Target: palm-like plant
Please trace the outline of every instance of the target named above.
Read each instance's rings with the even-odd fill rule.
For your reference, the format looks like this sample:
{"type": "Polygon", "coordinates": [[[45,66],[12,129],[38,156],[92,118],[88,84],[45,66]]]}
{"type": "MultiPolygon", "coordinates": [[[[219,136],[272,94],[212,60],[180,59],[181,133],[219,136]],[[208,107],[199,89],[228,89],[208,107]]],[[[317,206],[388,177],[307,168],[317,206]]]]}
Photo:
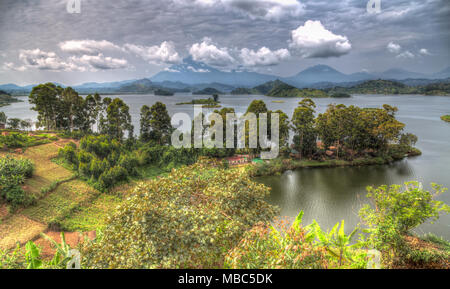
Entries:
{"type": "Polygon", "coordinates": [[[329,232],[324,232],[316,221],[314,220],[312,224],[309,227],[311,233],[313,233],[320,243],[330,254],[332,256],[338,259],[339,266],[341,267],[345,259],[353,262],[352,253],[354,253],[355,249],[359,248],[362,244],[358,243],[352,245],[351,242],[354,236],[357,232],[359,228],[356,228],[348,235],[345,234],[345,224],[343,219],[340,225],[338,222],[329,232]]]}

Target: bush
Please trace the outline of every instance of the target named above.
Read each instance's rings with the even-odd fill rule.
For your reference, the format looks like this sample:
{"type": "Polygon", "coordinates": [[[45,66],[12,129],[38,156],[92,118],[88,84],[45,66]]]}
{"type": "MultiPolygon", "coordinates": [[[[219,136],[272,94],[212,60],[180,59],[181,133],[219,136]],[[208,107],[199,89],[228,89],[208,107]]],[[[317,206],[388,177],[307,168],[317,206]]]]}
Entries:
{"type": "Polygon", "coordinates": [[[96,242],[83,244],[82,252],[84,265],[88,268],[215,268],[222,267],[226,253],[238,243],[244,232],[259,222],[270,222],[276,213],[275,208],[265,202],[264,198],[269,194],[269,188],[251,181],[245,173],[235,170],[224,170],[210,165],[206,162],[201,162],[191,166],[173,170],[167,177],[155,180],[137,187],[133,196],[122,204],[110,218],[103,232],[96,242]]]}
{"type": "Polygon", "coordinates": [[[7,202],[6,203],[10,205],[13,210],[20,206],[28,206],[34,202],[34,198],[26,194],[21,187],[26,178],[30,178],[33,173],[34,167],[31,161],[27,159],[16,159],[8,155],[8,156],[0,159],[0,198],[7,202]]]}
{"type": "Polygon", "coordinates": [[[310,225],[303,227],[302,222],[303,212],[301,212],[291,226],[287,226],[288,222],[277,222],[273,225],[260,224],[245,234],[244,238],[226,257],[225,268],[240,269],[314,269],[337,268],[366,268],[368,263],[367,251],[359,249],[365,244],[359,241],[351,245],[352,238],[357,231],[356,229],[349,235],[344,234],[344,220],[341,224],[337,223],[329,233],[323,232],[316,220],[310,225]]]}
{"type": "MultiPolygon", "coordinates": [[[[434,198],[447,190],[435,184],[432,183],[433,193],[423,189],[421,184],[417,182],[406,182],[403,188],[399,185],[386,186],[382,186],[378,188],[368,187],[368,198],[372,200],[374,208],[369,205],[364,206],[360,211],[360,215],[363,221],[368,227],[367,233],[369,233],[368,242],[378,250],[382,252],[383,260],[387,266],[394,266],[400,262],[410,259],[408,246],[405,242],[405,236],[410,235],[410,231],[427,221],[436,221],[439,217],[441,213],[446,213],[450,212],[450,207],[442,202],[434,200],[434,198]]],[[[415,256],[418,258],[423,255],[415,256]]]]}
{"type": "Polygon", "coordinates": [[[114,185],[127,179],[128,174],[127,170],[120,166],[115,166],[101,174],[98,180],[101,189],[108,189],[112,187],[114,185]]]}

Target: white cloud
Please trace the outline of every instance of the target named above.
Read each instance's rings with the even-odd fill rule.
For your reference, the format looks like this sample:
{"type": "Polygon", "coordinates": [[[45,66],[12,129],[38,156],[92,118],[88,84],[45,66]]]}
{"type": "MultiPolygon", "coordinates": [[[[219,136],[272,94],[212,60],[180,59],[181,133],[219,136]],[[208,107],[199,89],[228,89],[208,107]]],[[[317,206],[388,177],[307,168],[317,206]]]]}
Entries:
{"type": "Polygon", "coordinates": [[[19,58],[24,64],[25,68],[36,68],[40,70],[65,71],[84,71],[85,69],[73,63],[68,62],[64,61],[53,52],[46,52],[39,49],[35,49],[33,50],[21,50],[19,54],[19,58]]]}
{"type": "Polygon", "coordinates": [[[215,8],[222,11],[227,10],[244,14],[252,19],[280,20],[286,17],[297,17],[304,12],[304,5],[296,0],[173,0],[176,4],[184,6],[191,5],[198,5],[204,8],[215,8]]]}
{"type": "Polygon", "coordinates": [[[26,70],[27,69],[26,66],[22,65],[23,66],[16,66],[14,63],[10,62],[6,62],[5,64],[4,62],[3,69],[6,70],[21,71],[21,72],[26,70]]]}
{"type": "Polygon", "coordinates": [[[84,55],[80,57],[71,57],[70,60],[74,63],[83,65],[88,66],[93,70],[102,70],[121,69],[129,67],[127,60],[109,57],[106,57],[101,53],[97,55],[84,55]]]}
{"type": "Polygon", "coordinates": [[[415,55],[409,51],[405,51],[396,56],[398,58],[411,59],[415,57],[415,55]]]}
{"type": "Polygon", "coordinates": [[[200,43],[196,43],[192,45],[189,51],[190,55],[192,56],[193,60],[216,66],[227,66],[232,64],[236,61],[230,54],[227,48],[220,48],[213,44],[210,38],[206,38],[200,43]]]}
{"type": "Polygon", "coordinates": [[[392,53],[399,53],[401,51],[401,47],[400,45],[393,42],[390,42],[387,46],[388,51],[392,53]]]}
{"type": "Polygon", "coordinates": [[[211,71],[207,69],[203,69],[201,68],[197,69],[191,66],[188,66],[187,69],[193,72],[200,73],[206,73],[211,71]]]}
{"type": "Polygon", "coordinates": [[[160,46],[155,45],[150,47],[131,44],[125,44],[124,48],[128,51],[133,53],[141,57],[145,60],[151,63],[156,64],[173,64],[180,63],[182,60],[181,56],[178,53],[175,48],[175,45],[171,42],[163,41],[160,46]]]}
{"type": "Polygon", "coordinates": [[[241,49],[240,56],[244,66],[270,66],[279,64],[282,61],[289,58],[291,53],[286,49],[280,49],[272,52],[269,48],[263,47],[256,51],[245,48],[241,49]]]}
{"type": "Polygon", "coordinates": [[[305,58],[319,58],[338,57],[346,54],[350,52],[352,46],[347,37],[341,35],[337,35],[325,28],[320,21],[315,21],[307,20],[304,25],[299,27],[291,32],[291,41],[289,47],[297,54],[305,58]]]}
{"type": "Polygon", "coordinates": [[[422,55],[431,55],[427,49],[423,48],[419,50],[419,53],[422,55]]]}
{"type": "Polygon", "coordinates": [[[62,51],[70,53],[85,54],[91,55],[95,55],[102,52],[107,51],[121,50],[121,48],[111,42],[104,40],[99,41],[93,40],[72,40],[59,43],[59,46],[62,51]]]}

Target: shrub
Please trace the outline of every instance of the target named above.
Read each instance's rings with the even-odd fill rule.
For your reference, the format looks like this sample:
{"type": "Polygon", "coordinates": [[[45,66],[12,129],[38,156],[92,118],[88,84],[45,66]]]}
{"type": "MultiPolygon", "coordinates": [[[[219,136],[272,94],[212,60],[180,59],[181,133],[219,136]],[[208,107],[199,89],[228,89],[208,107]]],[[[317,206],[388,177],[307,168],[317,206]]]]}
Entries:
{"type": "Polygon", "coordinates": [[[114,166],[100,175],[99,179],[99,184],[101,189],[108,189],[112,187],[114,185],[118,183],[127,179],[128,174],[127,170],[120,166],[114,166]]]}
{"type": "Polygon", "coordinates": [[[213,167],[206,162],[201,162],[191,166],[173,170],[167,177],[155,180],[137,187],[133,196],[122,204],[110,217],[104,230],[96,242],[83,244],[82,252],[84,265],[89,268],[215,268],[222,267],[226,252],[237,244],[244,232],[259,222],[268,222],[277,214],[275,209],[263,200],[269,193],[269,189],[263,185],[252,182],[245,173],[237,170],[223,170],[217,167],[213,167]]]}
{"type": "Polygon", "coordinates": [[[20,206],[26,206],[31,204],[35,201],[32,196],[27,195],[21,187],[25,180],[27,178],[31,177],[34,169],[34,167],[31,161],[27,159],[16,159],[8,155],[8,156],[0,159],[0,198],[10,205],[13,210],[20,206]]]}
{"type": "Polygon", "coordinates": [[[336,224],[329,233],[323,232],[316,221],[305,227],[301,226],[303,213],[302,211],[291,226],[287,226],[288,222],[276,222],[273,226],[265,224],[260,224],[245,234],[243,239],[226,257],[225,267],[235,269],[314,269],[337,268],[367,268],[368,259],[366,251],[360,249],[364,243],[358,241],[354,244],[349,243],[353,236],[358,230],[354,230],[349,236],[344,233],[344,222],[336,224]]]}
{"type": "Polygon", "coordinates": [[[367,231],[369,234],[368,242],[374,247],[382,252],[383,259],[387,266],[395,266],[396,263],[403,262],[408,259],[409,250],[404,238],[409,235],[411,230],[417,227],[427,221],[436,221],[439,217],[441,213],[446,213],[450,212],[450,207],[442,202],[434,200],[434,198],[447,190],[435,184],[432,183],[433,193],[424,189],[420,183],[416,182],[406,182],[403,187],[399,185],[386,186],[382,186],[378,188],[368,187],[368,198],[372,200],[374,208],[369,205],[364,206],[360,211],[360,215],[363,221],[368,227],[367,231]]]}

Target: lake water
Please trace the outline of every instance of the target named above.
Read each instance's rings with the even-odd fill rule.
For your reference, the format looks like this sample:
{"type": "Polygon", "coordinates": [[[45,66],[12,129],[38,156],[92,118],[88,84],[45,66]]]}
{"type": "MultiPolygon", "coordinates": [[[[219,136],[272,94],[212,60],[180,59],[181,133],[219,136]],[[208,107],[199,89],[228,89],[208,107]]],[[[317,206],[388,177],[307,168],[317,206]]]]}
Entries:
{"type": "MultiPolygon", "coordinates": [[[[315,218],[323,228],[330,228],[338,221],[344,219],[348,231],[359,223],[358,210],[366,202],[365,187],[386,184],[400,184],[406,181],[416,180],[422,182],[425,188],[429,188],[432,181],[450,189],[450,124],[440,120],[440,116],[450,113],[450,97],[409,95],[388,96],[372,95],[357,95],[347,99],[315,99],[318,112],[324,112],[330,103],[339,103],[364,107],[380,107],[384,104],[389,104],[399,108],[397,115],[398,119],[406,124],[406,131],[416,134],[419,138],[417,145],[424,155],[388,165],[363,167],[327,168],[301,169],[278,176],[264,177],[257,180],[273,188],[268,201],[281,207],[281,216],[295,217],[301,209],[305,212],[304,221],[309,224],[315,218]]],[[[139,112],[142,105],[153,105],[157,100],[165,103],[171,115],[180,112],[185,112],[193,115],[193,107],[189,105],[177,106],[177,102],[183,102],[206,97],[187,94],[177,94],[171,97],[148,95],[119,95],[129,106],[135,128],[135,132],[139,132],[139,112]]],[[[230,96],[220,96],[221,106],[226,107],[234,107],[237,113],[244,113],[253,99],[260,99],[265,101],[269,109],[274,110],[281,109],[291,117],[300,99],[294,98],[274,98],[263,96],[230,96]],[[285,103],[272,103],[280,99],[285,103]]],[[[29,118],[35,120],[37,116],[36,112],[31,111],[26,97],[22,97],[23,102],[0,108],[8,117],[29,118]]],[[[434,224],[426,224],[417,229],[418,234],[430,232],[450,240],[450,216],[446,215],[434,224]]],[[[437,198],[450,204],[450,192],[437,198]]],[[[209,108],[206,112],[213,111],[209,108]]]]}

